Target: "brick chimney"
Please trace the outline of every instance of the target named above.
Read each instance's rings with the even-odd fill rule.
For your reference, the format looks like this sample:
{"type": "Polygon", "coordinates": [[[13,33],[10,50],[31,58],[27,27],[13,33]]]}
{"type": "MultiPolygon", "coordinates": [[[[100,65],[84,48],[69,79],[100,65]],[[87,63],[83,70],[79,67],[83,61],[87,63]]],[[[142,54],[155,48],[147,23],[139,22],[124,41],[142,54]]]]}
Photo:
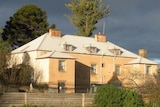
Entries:
{"type": "Polygon", "coordinates": [[[95,35],[95,40],[98,42],[106,42],[107,40],[107,38],[105,34],[99,34],[101,33],[95,35]]]}
{"type": "Polygon", "coordinates": [[[139,49],[139,56],[146,58],[147,56],[147,50],[145,49],[139,49]]]}
{"type": "Polygon", "coordinates": [[[57,29],[50,28],[49,30],[49,34],[52,36],[61,37],[61,31],[57,29]]]}

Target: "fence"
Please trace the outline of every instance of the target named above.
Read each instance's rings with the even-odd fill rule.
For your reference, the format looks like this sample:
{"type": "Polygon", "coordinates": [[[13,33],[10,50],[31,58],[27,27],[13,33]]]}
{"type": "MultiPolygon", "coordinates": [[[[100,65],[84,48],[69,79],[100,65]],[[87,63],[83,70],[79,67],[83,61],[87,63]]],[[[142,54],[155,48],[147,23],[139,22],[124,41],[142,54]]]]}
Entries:
{"type": "Polygon", "coordinates": [[[1,96],[0,101],[0,107],[11,107],[15,106],[16,107],[20,107],[24,105],[34,105],[48,107],[87,107],[92,106],[94,97],[94,94],[92,93],[87,93],[83,94],[79,93],[68,94],[62,93],[30,93],[5,93],[1,96]]]}

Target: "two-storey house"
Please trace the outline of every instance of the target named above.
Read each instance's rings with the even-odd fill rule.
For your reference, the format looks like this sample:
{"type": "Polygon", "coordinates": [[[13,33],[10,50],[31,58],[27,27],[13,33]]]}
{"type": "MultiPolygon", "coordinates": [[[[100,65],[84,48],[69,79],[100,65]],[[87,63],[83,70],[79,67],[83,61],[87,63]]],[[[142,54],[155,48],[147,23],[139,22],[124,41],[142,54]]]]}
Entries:
{"type": "Polygon", "coordinates": [[[107,84],[111,80],[113,76],[117,76],[117,77],[121,82],[123,86],[128,86],[133,83],[142,84],[146,81],[146,75],[151,75],[151,76],[157,72],[158,67],[157,63],[145,58],[146,52],[143,48],[139,51],[140,55],[131,52],[119,46],[118,46],[107,40],[107,36],[104,34],[97,34],[92,37],[85,37],[65,34],[61,34],[61,31],[53,29],[49,29],[49,32],[42,35],[34,40],[12,51],[12,59],[17,63],[21,63],[28,54],[29,58],[29,63],[34,69],[34,74],[40,73],[38,80],[39,83],[47,83],[52,91],[53,92],[63,92],[67,93],[84,92],[88,92],[92,89],[94,90],[95,84],[107,84]],[[139,73],[142,75],[137,75],[139,73]],[[135,79],[135,75],[137,76],[135,79]]]}

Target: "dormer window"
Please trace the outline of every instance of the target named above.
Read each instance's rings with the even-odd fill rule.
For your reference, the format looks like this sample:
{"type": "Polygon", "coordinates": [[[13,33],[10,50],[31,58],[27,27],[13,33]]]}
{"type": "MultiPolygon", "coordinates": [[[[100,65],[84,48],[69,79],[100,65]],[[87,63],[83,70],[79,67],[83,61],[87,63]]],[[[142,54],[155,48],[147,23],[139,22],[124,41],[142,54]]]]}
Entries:
{"type": "Polygon", "coordinates": [[[62,48],[66,51],[72,51],[76,49],[77,48],[73,45],[66,42],[60,44],[61,48],[62,48]]]}
{"type": "Polygon", "coordinates": [[[86,50],[90,52],[91,53],[97,53],[98,48],[97,50],[97,48],[93,46],[88,46],[90,47],[86,47],[86,50]]]}
{"type": "Polygon", "coordinates": [[[72,51],[73,50],[73,46],[72,45],[64,44],[64,46],[63,46],[65,51],[72,51]]]}
{"type": "Polygon", "coordinates": [[[115,55],[121,55],[122,53],[123,52],[119,49],[110,49],[110,52],[114,54],[115,55]]]}
{"type": "Polygon", "coordinates": [[[64,44],[63,47],[65,51],[73,51],[73,46],[69,44],[64,44]]]}

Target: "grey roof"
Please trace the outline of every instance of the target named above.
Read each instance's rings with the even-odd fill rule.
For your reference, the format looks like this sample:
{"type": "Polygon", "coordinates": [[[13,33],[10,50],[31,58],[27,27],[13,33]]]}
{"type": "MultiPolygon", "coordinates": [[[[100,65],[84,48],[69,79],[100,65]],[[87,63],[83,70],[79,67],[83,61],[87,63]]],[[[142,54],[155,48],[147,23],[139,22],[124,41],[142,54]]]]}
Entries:
{"type": "MultiPolygon", "coordinates": [[[[66,55],[67,53],[68,52],[64,50],[63,45],[64,44],[71,44],[73,47],[74,45],[74,50],[70,52],[74,53],[89,54],[91,54],[109,56],[114,56],[114,54],[109,50],[112,49],[119,49],[121,50],[121,54],[117,56],[122,57],[126,57],[137,58],[140,56],[138,55],[133,53],[108,41],[106,42],[97,42],[94,37],[85,37],[73,35],[65,35],[61,37],[58,37],[52,36],[48,33],[45,33],[45,34],[18,48],[12,51],[12,53],[19,53],[27,51],[39,51],[43,50],[51,52],[46,55],[40,57],[38,58],[47,57],[60,57],[64,56],[62,54],[64,53],[65,53],[64,58],[68,57],[69,58],[74,58],[66,55]],[[92,46],[97,48],[98,49],[97,53],[91,53],[88,51],[86,49],[87,46],[92,46]],[[52,56],[49,55],[52,53],[52,56]]],[[[130,64],[132,63],[131,61],[130,64]]],[[[145,59],[144,61],[146,61],[145,59]]]]}
{"type": "Polygon", "coordinates": [[[112,49],[117,48],[121,50],[122,52],[123,53],[119,56],[128,57],[135,57],[139,56],[129,51],[114,44],[108,41],[106,42],[96,42],[94,38],[95,37],[84,37],[72,35],[65,35],[61,37],[58,37],[50,36],[49,33],[45,33],[45,34],[20,47],[12,51],[12,53],[22,53],[20,52],[39,50],[54,51],[65,52],[65,51],[62,47],[63,44],[70,44],[74,46],[76,48],[71,52],[76,53],[90,54],[86,49],[85,47],[89,46],[93,46],[98,48],[99,51],[96,53],[93,54],[102,55],[109,55],[113,56],[115,55],[108,50],[112,49]]]}

